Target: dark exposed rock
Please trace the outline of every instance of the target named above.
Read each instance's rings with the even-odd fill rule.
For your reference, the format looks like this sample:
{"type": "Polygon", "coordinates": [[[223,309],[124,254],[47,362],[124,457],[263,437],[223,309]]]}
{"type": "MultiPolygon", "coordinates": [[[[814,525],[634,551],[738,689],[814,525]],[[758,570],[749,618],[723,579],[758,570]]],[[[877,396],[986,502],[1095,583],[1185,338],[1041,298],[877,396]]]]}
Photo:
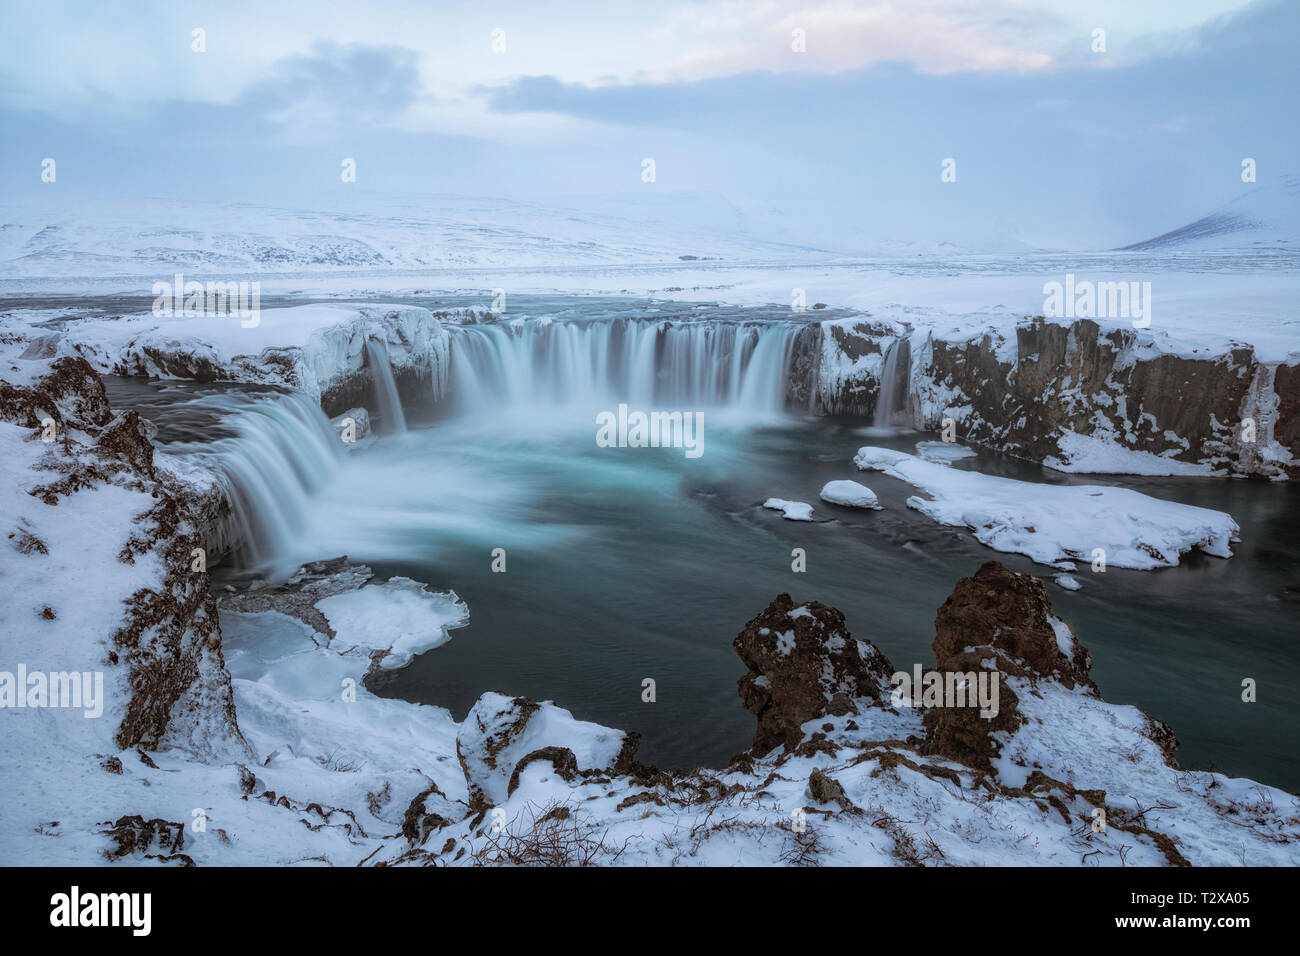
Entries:
{"type": "MultiPolygon", "coordinates": [[[[940,431],[943,417],[955,419],[960,439],[1032,461],[1071,460],[1061,442],[1069,434],[1103,438],[1132,449],[1226,472],[1281,478],[1300,478],[1300,365],[1264,365],[1249,347],[1229,348],[1218,354],[1178,355],[1147,347],[1146,339],[1130,328],[1105,329],[1088,318],[1066,323],[1037,317],[1016,327],[1014,346],[995,330],[963,339],[930,338],[913,379],[912,425],[925,430],[940,431]],[[1242,440],[1241,423],[1248,417],[1256,422],[1257,440],[1242,440]],[[1289,461],[1279,457],[1270,437],[1289,454],[1289,461]]],[[[886,349],[896,332],[887,326],[859,321],[824,323],[824,372],[818,377],[816,410],[822,414],[872,418],[881,384],[870,368],[851,369],[853,362],[886,349]]]]}
{"type": "Polygon", "coordinates": [[[155,478],[153,458],[154,448],[148,436],[148,430],[136,411],[132,410],[119,415],[106,425],[100,433],[96,442],[97,449],[103,454],[119,458],[127,462],[135,472],[155,478]]]}
{"type": "Polygon", "coordinates": [[[507,786],[507,796],[511,795],[517,787],[521,773],[529,764],[538,761],[550,761],[559,777],[569,782],[575,780],[578,774],[577,760],[572,750],[566,747],[548,746],[528,753],[516,763],[507,786]]]}
{"type": "Polygon", "coordinates": [[[184,824],[157,818],[146,820],[140,815],[124,815],[116,820],[104,833],[110,836],[115,846],[105,852],[108,859],[118,859],[138,852],[143,853],[154,849],[164,851],[160,856],[165,859],[184,849],[184,824]]]}
{"type": "Polygon", "coordinates": [[[815,410],[823,333],[820,323],[809,323],[796,333],[792,345],[784,399],[784,403],[787,408],[807,413],[815,410]]]}
{"type": "Polygon", "coordinates": [[[462,803],[450,801],[435,783],[430,782],[430,786],[412,799],[403,817],[402,834],[412,846],[422,846],[430,834],[463,818],[468,808],[462,803]]]}
{"type": "Polygon", "coordinates": [[[845,810],[857,809],[847,796],[842,785],[819,768],[813,770],[809,777],[808,785],[811,796],[819,803],[835,803],[845,810]]]}
{"type": "MultiPolygon", "coordinates": [[[[870,419],[874,416],[881,384],[878,376],[866,370],[848,375],[835,371],[840,363],[834,361],[826,372],[819,371],[815,409],[819,414],[870,419]]],[[[826,323],[823,328],[822,347],[824,352],[850,364],[871,355],[884,355],[890,342],[897,337],[898,329],[890,324],[863,320],[850,323],[826,323]]]]}
{"type": "MultiPolygon", "coordinates": [[[[935,384],[958,392],[950,404],[970,407],[959,423],[961,438],[1031,460],[1069,459],[1058,444],[1065,433],[1112,438],[1126,447],[1188,463],[1200,463],[1235,472],[1297,476],[1299,469],[1262,460],[1255,445],[1239,442],[1238,427],[1243,418],[1268,415],[1253,392],[1262,369],[1251,349],[1239,348],[1204,357],[1139,353],[1137,333],[1127,329],[1101,330],[1097,323],[1082,318],[1067,326],[1039,318],[1016,329],[1016,355],[1012,361],[1002,361],[992,337],[953,343],[934,341],[928,377],[935,384]]],[[[1296,458],[1300,447],[1292,433],[1296,405],[1285,393],[1288,377],[1278,368],[1277,390],[1279,413],[1277,436],[1296,458]]],[[[938,428],[938,421],[922,421],[920,427],[938,428]]]]}
{"type": "Polygon", "coordinates": [[[1069,687],[1081,686],[1094,696],[1097,690],[1089,675],[1091,659],[1085,647],[1070,634],[1068,642],[1071,656],[1062,653],[1046,588],[1038,578],[1009,571],[997,562],[986,562],[973,577],[962,579],[936,615],[936,636],[933,643],[938,671],[971,674],[994,668],[1001,674],[997,715],[985,719],[977,706],[944,706],[927,708],[923,718],[927,734],[922,752],[943,756],[988,771],[1000,747],[994,733],[1014,731],[1023,721],[1018,711],[1018,698],[1004,679],[1008,674],[1033,679],[1052,678],[1069,687]]]}
{"type": "Polygon", "coordinates": [[[739,681],[738,690],[745,707],[757,716],[758,724],[751,752],[761,756],[780,744],[789,752],[803,740],[802,724],[817,717],[857,712],[858,707],[879,704],[893,667],[872,644],[853,639],[845,626],[843,615],[837,610],[815,602],[797,607],[788,594],[782,594],[745,626],[732,645],[749,670],[739,681]]]}
{"type": "Polygon", "coordinates": [[[102,383],[91,366],[83,358],[63,357],[51,363],[49,372],[30,386],[16,386],[0,380],[0,418],[32,428],[41,428],[43,420],[48,417],[54,420],[61,435],[65,428],[88,430],[106,425],[112,417],[106,392],[102,383]]]}
{"type": "Polygon", "coordinates": [[[1053,622],[1055,617],[1044,583],[1036,577],[1012,572],[995,560],[984,563],[972,577],[961,579],[936,615],[936,635],[933,646],[939,666],[961,654],[964,648],[973,647],[980,657],[996,657],[999,669],[1005,673],[1034,677],[1054,677],[1067,687],[1082,685],[1095,694],[1096,688],[1089,675],[1093,659],[1085,647],[1070,634],[1071,657],[1062,652],[1053,622]]]}

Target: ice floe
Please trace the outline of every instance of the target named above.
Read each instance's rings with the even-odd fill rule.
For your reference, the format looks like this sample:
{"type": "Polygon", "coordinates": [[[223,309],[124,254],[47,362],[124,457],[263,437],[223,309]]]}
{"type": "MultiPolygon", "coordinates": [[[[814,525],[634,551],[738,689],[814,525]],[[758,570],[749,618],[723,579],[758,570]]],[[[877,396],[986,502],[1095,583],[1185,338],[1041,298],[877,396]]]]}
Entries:
{"type": "Polygon", "coordinates": [[[804,521],[813,521],[813,511],[812,506],[804,502],[792,501],[773,497],[766,500],[763,505],[764,508],[782,511],[784,516],[787,520],[804,521]]]}
{"type": "Polygon", "coordinates": [[[1238,524],[1226,513],[1151,497],[1130,489],[1091,485],[1046,485],[954,469],[886,448],[868,446],[860,448],[853,461],[860,470],[877,471],[909,483],[930,495],[930,500],[916,495],[908,498],[907,505],[944,525],[970,528],[979,542],[999,551],[1022,554],[1048,566],[1064,560],[1104,561],[1109,566],[1142,570],[1177,565],[1182,554],[1196,548],[1218,557],[1231,557],[1230,544],[1239,534],[1238,524]]]}

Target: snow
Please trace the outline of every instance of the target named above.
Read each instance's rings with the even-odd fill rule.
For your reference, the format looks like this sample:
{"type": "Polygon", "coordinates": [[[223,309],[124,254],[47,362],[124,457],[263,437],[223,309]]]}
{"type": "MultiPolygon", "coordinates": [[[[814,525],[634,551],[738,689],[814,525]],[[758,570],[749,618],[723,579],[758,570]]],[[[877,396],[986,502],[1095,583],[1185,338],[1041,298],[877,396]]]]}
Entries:
{"type": "Polygon", "coordinates": [[[882,510],[875,493],[869,488],[855,481],[849,480],[834,480],[826,484],[822,489],[819,496],[825,501],[847,507],[864,508],[876,510],[882,510]]]}
{"type": "Polygon", "coordinates": [[[557,203],[522,202],[490,198],[450,196],[405,196],[396,201],[372,194],[353,203],[337,198],[331,211],[278,208],[264,205],[153,200],[7,203],[0,210],[7,227],[0,235],[0,262],[6,275],[39,277],[138,276],[170,281],[175,271],[193,280],[219,272],[252,276],[288,272],[312,275],[342,271],[377,272],[497,267],[528,268],[575,264],[683,262],[683,257],[783,260],[830,256],[824,242],[807,243],[790,232],[790,217],[759,222],[717,193],[666,192],[645,198],[579,197],[557,203]]]}
{"type": "Polygon", "coordinates": [[[449,334],[427,309],[402,305],[340,303],[261,309],[257,326],[243,329],[239,318],[212,316],[171,319],[143,313],[112,320],[84,319],[72,325],[57,346],[60,355],[80,355],[101,372],[125,372],[164,378],[191,377],[198,362],[216,368],[229,380],[285,384],[317,397],[347,373],[359,370],[365,362],[365,345],[368,338],[386,341],[392,365],[428,364],[432,369],[435,395],[445,387],[449,356],[449,334]]]}
{"type": "Polygon", "coordinates": [[[1209,476],[1217,473],[1210,465],[1185,462],[1143,451],[1126,448],[1113,439],[1083,435],[1064,429],[1057,443],[1063,458],[1047,457],[1042,463],[1055,470],[1067,473],[1144,475],[1149,476],[1209,476]]]}
{"type": "Polygon", "coordinates": [[[478,788],[490,804],[502,804],[508,799],[508,787],[514,769],[521,759],[534,751],[548,747],[564,747],[573,753],[579,770],[602,769],[612,766],[622,750],[626,737],[624,733],[592,723],[575,719],[570,712],[547,701],[539,702],[530,715],[519,698],[491,692],[482,695],[469,712],[457,735],[456,752],[473,787],[478,788]]]}
{"type": "Polygon", "coordinates": [[[787,520],[802,521],[813,521],[813,511],[812,506],[806,503],[781,499],[773,497],[766,500],[763,505],[764,508],[782,511],[784,516],[787,520]]]}
{"type": "Polygon", "coordinates": [[[405,666],[417,655],[442,645],[451,639],[450,630],[468,624],[469,611],[454,592],[430,592],[420,583],[405,577],[392,577],[385,584],[374,584],[323,599],[315,603],[337,633],[332,644],[345,648],[349,645],[388,652],[379,662],[381,668],[393,669],[405,666]]]}
{"type": "MultiPolygon", "coordinates": [[[[6,597],[0,604],[0,669],[13,673],[21,662],[31,672],[91,672],[104,670],[100,661],[112,650],[110,636],[123,622],[127,599],[139,589],[155,585],[162,573],[161,561],[153,554],[139,555],[131,565],[117,559],[123,543],[136,530],[135,519],[155,504],[148,493],[113,484],[98,484],[62,498],[54,507],[29,494],[32,488],[58,480],[59,471],[33,471],[44,462],[57,462],[59,446],[31,438],[32,430],[0,420],[0,515],[4,515],[4,537],[0,537],[0,571],[6,597]],[[18,536],[39,543],[24,554],[18,550],[18,536]],[[55,618],[41,616],[47,606],[55,618]],[[91,635],[98,636],[89,648],[86,642],[91,635]]],[[[122,722],[129,693],[121,669],[105,669],[105,706],[99,718],[83,719],[81,709],[30,709],[0,712],[5,728],[0,744],[8,753],[40,753],[63,746],[91,751],[122,722]]]]}
{"type": "Polygon", "coordinates": [[[1053,616],[1048,619],[1053,629],[1058,648],[1067,659],[1073,659],[1075,647],[1075,641],[1073,633],[1068,624],[1062,620],[1053,616]]]}
{"type": "Polygon", "coordinates": [[[930,501],[914,495],[907,499],[908,506],[945,525],[970,528],[978,541],[998,551],[1023,554],[1046,566],[1069,559],[1092,561],[1095,550],[1102,549],[1108,566],[1145,570],[1177,565],[1180,555],[1196,547],[1216,557],[1231,557],[1230,542],[1237,540],[1239,526],[1225,513],[1151,497],[1129,489],[1090,485],[1045,485],[954,469],[884,448],[867,446],[860,449],[853,461],[860,470],[879,471],[915,486],[931,496],[930,501]]]}

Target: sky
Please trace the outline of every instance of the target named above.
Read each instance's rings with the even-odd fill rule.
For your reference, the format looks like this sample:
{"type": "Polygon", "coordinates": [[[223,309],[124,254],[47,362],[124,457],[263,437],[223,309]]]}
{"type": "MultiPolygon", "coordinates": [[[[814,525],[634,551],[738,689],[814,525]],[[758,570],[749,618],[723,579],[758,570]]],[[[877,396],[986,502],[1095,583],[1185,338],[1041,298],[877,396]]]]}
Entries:
{"type": "Polygon", "coordinates": [[[32,202],[159,198],[357,209],[372,195],[454,194],[568,202],[592,195],[636,198],[718,192],[760,222],[780,224],[801,237],[927,239],[972,245],[1022,242],[1064,248],[1103,248],[1138,241],[1198,218],[1242,193],[1241,161],[1253,157],[1261,187],[1300,170],[1296,92],[1300,87],[1300,4],[1283,0],[904,0],[579,2],[80,2],[0,0],[0,176],[5,198],[32,202]],[[57,183],[40,180],[46,157],[57,161],[57,183]],[[344,159],[355,160],[356,182],[341,181],[344,159]],[[654,182],[642,178],[645,159],[655,160],[654,182]],[[941,177],[949,158],[956,180],[941,177]]]}

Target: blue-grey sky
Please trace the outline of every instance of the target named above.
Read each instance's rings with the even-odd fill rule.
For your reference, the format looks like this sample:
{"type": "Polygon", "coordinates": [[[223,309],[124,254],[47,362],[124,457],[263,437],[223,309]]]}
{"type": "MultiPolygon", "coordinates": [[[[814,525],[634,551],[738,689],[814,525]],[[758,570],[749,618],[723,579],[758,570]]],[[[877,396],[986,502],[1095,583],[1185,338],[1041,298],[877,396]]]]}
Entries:
{"type": "Polygon", "coordinates": [[[319,208],[358,203],[371,194],[448,193],[559,200],[576,195],[709,190],[800,224],[799,232],[978,242],[989,236],[1076,247],[1123,244],[1182,225],[1241,193],[1241,159],[1255,158],[1261,186],[1300,168],[1297,162],[1300,4],[1270,0],[911,0],[830,0],[805,4],[757,0],[519,3],[445,2],[3,3],[6,29],[0,37],[0,175],[6,197],[26,200],[151,197],[309,204],[319,208]],[[59,163],[56,187],[40,182],[43,158],[59,163]],[[357,183],[340,182],[340,161],[356,159],[357,183]],[[955,158],[957,182],[941,183],[941,163],[955,158]],[[641,181],[643,158],[656,159],[656,183],[641,181]]]}

